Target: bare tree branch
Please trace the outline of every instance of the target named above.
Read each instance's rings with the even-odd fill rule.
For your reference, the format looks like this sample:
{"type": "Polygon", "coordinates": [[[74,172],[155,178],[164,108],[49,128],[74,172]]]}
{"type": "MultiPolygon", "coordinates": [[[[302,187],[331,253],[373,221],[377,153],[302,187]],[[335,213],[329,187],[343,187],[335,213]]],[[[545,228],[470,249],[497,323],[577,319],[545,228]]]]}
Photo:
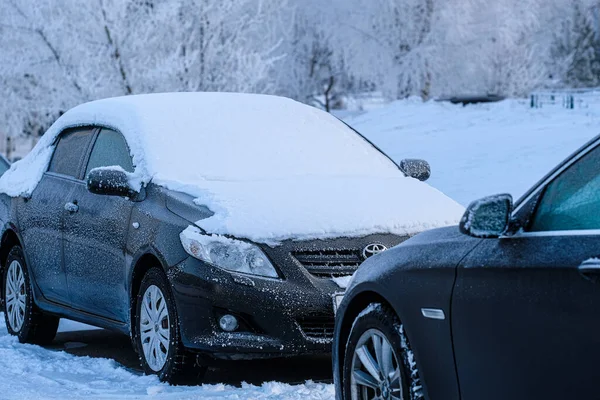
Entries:
{"type": "Polygon", "coordinates": [[[127,74],[124,67],[123,62],[119,48],[118,44],[114,41],[109,26],[106,11],[103,0],[99,0],[104,24],[104,29],[106,36],[108,44],[112,49],[112,56],[117,63],[117,67],[119,71],[120,77],[122,81],[125,92],[128,95],[133,93],[132,87],[129,82],[127,74]]]}

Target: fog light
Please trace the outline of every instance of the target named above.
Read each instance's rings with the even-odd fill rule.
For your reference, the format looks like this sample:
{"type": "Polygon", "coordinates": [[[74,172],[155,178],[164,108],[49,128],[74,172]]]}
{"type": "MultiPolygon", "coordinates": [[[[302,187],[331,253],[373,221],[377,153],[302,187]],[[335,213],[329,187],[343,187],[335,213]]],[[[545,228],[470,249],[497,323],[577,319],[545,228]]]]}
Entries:
{"type": "Polygon", "coordinates": [[[220,328],[224,331],[228,332],[232,332],[236,330],[237,329],[239,325],[236,317],[228,314],[221,317],[219,321],[220,328]]]}

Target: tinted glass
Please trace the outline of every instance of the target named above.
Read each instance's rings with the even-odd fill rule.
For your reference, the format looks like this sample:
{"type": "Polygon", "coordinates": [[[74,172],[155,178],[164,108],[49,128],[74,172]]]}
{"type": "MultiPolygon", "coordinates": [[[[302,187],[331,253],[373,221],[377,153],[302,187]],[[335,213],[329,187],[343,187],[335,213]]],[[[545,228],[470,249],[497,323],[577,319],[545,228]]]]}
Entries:
{"type": "Polygon", "coordinates": [[[78,178],[79,171],[83,158],[86,153],[88,146],[92,136],[93,128],[79,128],[77,129],[71,129],[66,131],[61,134],[60,138],[55,150],[50,164],[49,171],[64,175],[70,176],[78,178]]]}
{"type": "Polygon", "coordinates": [[[112,130],[106,129],[102,129],[94,145],[86,170],[85,176],[87,177],[90,171],[95,168],[101,167],[118,166],[122,167],[125,171],[132,172],[134,170],[129,150],[125,140],[121,134],[112,130]]]}
{"type": "Polygon", "coordinates": [[[532,221],[529,231],[587,230],[592,229],[600,229],[600,147],[597,147],[573,164],[550,183],[542,196],[532,221]]]}

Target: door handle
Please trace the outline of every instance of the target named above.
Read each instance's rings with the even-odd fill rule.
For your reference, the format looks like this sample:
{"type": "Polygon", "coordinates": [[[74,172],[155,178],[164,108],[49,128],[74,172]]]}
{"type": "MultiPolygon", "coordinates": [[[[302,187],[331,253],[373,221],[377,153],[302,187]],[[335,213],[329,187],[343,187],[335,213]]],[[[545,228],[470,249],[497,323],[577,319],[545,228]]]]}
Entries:
{"type": "Polygon", "coordinates": [[[64,207],[64,209],[70,213],[74,213],[78,212],[79,208],[79,207],[77,204],[77,202],[67,202],[64,207]]]}
{"type": "Polygon", "coordinates": [[[578,266],[578,270],[581,275],[586,279],[596,281],[600,276],[600,258],[591,258],[584,261],[578,266]]]}

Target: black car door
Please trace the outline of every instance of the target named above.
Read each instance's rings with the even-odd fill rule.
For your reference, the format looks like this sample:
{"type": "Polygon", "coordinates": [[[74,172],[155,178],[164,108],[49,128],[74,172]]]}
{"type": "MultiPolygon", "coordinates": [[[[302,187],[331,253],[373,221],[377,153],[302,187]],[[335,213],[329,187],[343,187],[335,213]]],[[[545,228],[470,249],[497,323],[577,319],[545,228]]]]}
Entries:
{"type": "Polygon", "coordinates": [[[496,239],[484,239],[463,261],[458,270],[452,303],[452,332],[461,393],[464,400],[577,399],[598,397],[600,340],[600,148],[591,146],[552,176],[517,209],[516,217],[525,228],[513,235],[496,239]]]}
{"type": "Polygon", "coordinates": [[[43,176],[30,197],[20,199],[17,208],[18,220],[25,251],[35,282],[47,300],[66,305],[70,304],[63,263],[62,228],[65,212],[65,204],[69,195],[78,183],[78,175],[93,135],[93,128],[68,129],[60,135],[47,172],[43,176]]]}
{"type": "MultiPolygon", "coordinates": [[[[129,314],[129,298],[127,288],[125,251],[131,213],[134,203],[126,197],[97,195],[88,191],[85,182],[81,181],[70,194],[69,202],[75,206],[65,219],[64,226],[64,252],[65,268],[72,304],[74,308],[119,322],[126,322],[129,314]]],[[[97,135],[83,176],[87,177],[91,170],[98,167],[119,166],[129,172],[133,172],[133,165],[126,142],[120,133],[107,129],[102,129],[97,135]]]]}

